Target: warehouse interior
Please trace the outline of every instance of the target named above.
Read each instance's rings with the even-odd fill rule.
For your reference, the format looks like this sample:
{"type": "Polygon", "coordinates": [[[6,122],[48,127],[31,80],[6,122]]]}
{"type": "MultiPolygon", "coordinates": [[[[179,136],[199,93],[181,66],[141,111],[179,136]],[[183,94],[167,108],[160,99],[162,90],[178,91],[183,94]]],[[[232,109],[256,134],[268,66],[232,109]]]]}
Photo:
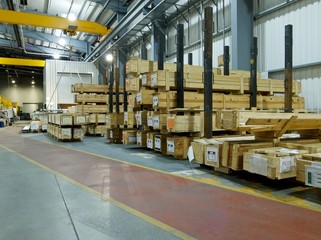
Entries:
{"type": "Polygon", "coordinates": [[[321,239],[321,102],[320,98],[321,82],[321,50],[318,45],[321,34],[317,25],[320,20],[321,0],[315,0],[55,0],[0,0],[0,189],[0,239],[243,239],[321,239]]]}

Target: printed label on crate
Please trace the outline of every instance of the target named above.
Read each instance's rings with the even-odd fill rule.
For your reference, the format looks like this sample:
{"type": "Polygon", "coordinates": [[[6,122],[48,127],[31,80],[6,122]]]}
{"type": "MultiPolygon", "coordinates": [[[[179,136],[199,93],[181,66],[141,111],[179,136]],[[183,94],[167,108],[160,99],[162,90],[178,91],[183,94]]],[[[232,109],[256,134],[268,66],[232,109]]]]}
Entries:
{"type": "Polygon", "coordinates": [[[305,183],[306,185],[316,187],[321,188],[321,169],[319,168],[315,168],[311,166],[306,166],[306,170],[305,174],[306,176],[305,183]]]}
{"type": "Polygon", "coordinates": [[[61,134],[64,136],[71,136],[71,129],[70,128],[66,129],[67,128],[61,128],[61,134]]]}
{"type": "Polygon", "coordinates": [[[141,101],[142,103],[142,93],[140,92],[138,93],[137,93],[136,97],[136,101],[140,103],[141,101]]]}
{"type": "Polygon", "coordinates": [[[113,130],[110,130],[110,138],[113,139],[113,130]]]}
{"type": "Polygon", "coordinates": [[[156,96],[153,96],[153,107],[157,107],[158,105],[158,95],[154,95],[156,96]]]}
{"type": "Polygon", "coordinates": [[[84,116],[76,116],[76,123],[81,124],[86,123],[86,117],[84,116]]]}
{"type": "Polygon", "coordinates": [[[157,77],[157,73],[153,73],[151,76],[151,84],[153,85],[157,85],[158,81],[157,77]]]}
{"type": "Polygon", "coordinates": [[[144,87],[147,83],[147,74],[142,74],[141,77],[142,84],[144,87]]]}
{"type": "Polygon", "coordinates": [[[154,116],[153,119],[153,128],[158,129],[159,129],[160,125],[159,120],[159,116],[154,116]]]}
{"type": "Polygon", "coordinates": [[[70,117],[63,117],[62,124],[65,125],[72,125],[72,118],[70,117]]]}
{"type": "Polygon", "coordinates": [[[140,134],[138,135],[137,136],[137,143],[141,144],[142,142],[142,138],[140,134]]]}
{"type": "Polygon", "coordinates": [[[134,116],[136,117],[136,122],[139,124],[137,125],[142,125],[142,120],[141,115],[142,114],[138,113],[134,116]]]}
{"type": "Polygon", "coordinates": [[[147,125],[151,127],[153,127],[153,117],[148,117],[147,120],[147,125]]]}
{"type": "Polygon", "coordinates": [[[137,137],[133,136],[132,137],[128,137],[128,142],[131,143],[136,143],[137,141],[137,137]]]}
{"type": "Polygon", "coordinates": [[[294,170],[295,164],[295,160],[294,156],[287,156],[285,157],[280,157],[280,173],[290,172],[290,171],[294,170]]]}
{"type": "Polygon", "coordinates": [[[153,149],[153,143],[152,139],[147,139],[147,148],[152,149],[153,149]]]}
{"type": "Polygon", "coordinates": [[[255,154],[251,156],[250,163],[250,167],[249,172],[255,173],[265,176],[269,175],[268,174],[268,160],[267,158],[263,156],[258,154],[255,154]]]}
{"type": "Polygon", "coordinates": [[[167,140],[167,152],[172,153],[174,153],[175,152],[174,141],[170,140],[167,140]]]}
{"type": "Polygon", "coordinates": [[[218,162],[219,160],[219,149],[214,147],[206,147],[206,157],[207,161],[214,162],[218,162]]]}
{"type": "Polygon", "coordinates": [[[127,122],[128,122],[128,112],[124,112],[124,121],[127,122]]]}
{"type": "Polygon", "coordinates": [[[109,121],[109,116],[106,116],[105,119],[106,124],[110,124],[109,123],[110,119],[109,121]]]}
{"type": "Polygon", "coordinates": [[[155,149],[161,149],[161,139],[159,138],[155,138],[155,149]]]}

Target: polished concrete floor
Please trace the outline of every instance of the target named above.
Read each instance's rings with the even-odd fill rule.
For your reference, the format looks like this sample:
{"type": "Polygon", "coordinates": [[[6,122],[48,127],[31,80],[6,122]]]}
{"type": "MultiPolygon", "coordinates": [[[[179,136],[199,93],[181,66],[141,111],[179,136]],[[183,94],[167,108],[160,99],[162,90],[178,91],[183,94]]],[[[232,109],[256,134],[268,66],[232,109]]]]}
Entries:
{"type": "Polygon", "coordinates": [[[230,176],[213,172],[209,169],[200,168],[196,163],[191,165],[186,161],[181,161],[133,146],[106,144],[103,137],[86,137],[83,142],[57,142],[44,134],[21,134],[19,128],[8,127],[0,130],[0,239],[218,239],[321,239],[321,189],[308,188],[291,181],[271,181],[254,175],[243,173],[230,176]]]}

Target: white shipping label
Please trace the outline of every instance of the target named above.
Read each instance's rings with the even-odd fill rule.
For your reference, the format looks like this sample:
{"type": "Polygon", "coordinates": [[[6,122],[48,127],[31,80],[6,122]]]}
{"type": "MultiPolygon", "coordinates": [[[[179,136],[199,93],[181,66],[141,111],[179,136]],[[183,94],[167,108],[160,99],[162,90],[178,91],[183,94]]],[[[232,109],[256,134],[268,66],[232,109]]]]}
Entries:
{"type": "Polygon", "coordinates": [[[131,136],[133,137],[129,137],[128,140],[129,143],[136,143],[137,141],[137,137],[131,136]]]}
{"type": "Polygon", "coordinates": [[[267,176],[268,170],[268,162],[267,158],[263,156],[258,154],[253,154],[255,155],[251,156],[250,163],[250,167],[249,172],[256,173],[260,175],[267,176]]]}
{"type": "Polygon", "coordinates": [[[158,82],[157,77],[157,73],[153,73],[151,76],[151,85],[157,85],[158,82]]]}
{"type": "Polygon", "coordinates": [[[151,127],[153,127],[153,117],[148,117],[147,121],[147,125],[151,127]]]}
{"type": "Polygon", "coordinates": [[[142,84],[143,86],[147,84],[147,74],[142,74],[141,77],[142,84]]]}
{"type": "Polygon", "coordinates": [[[142,143],[142,139],[141,135],[137,135],[137,143],[141,143],[140,144],[142,143]]]}
{"type": "Polygon", "coordinates": [[[138,103],[142,102],[142,94],[140,91],[138,94],[137,92],[136,98],[137,102],[140,102],[138,103]]]}
{"type": "Polygon", "coordinates": [[[137,114],[136,115],[136,120],[138,124],[138,125],[142,125],[142,121],[141,114],[139,113],[137,114]]]}
{"type": "Polygon", "coordinates": [[[170,140],[168,140],[167,143],[167,152],[174,153],[175,152],[174,141],[170,140]]]}
{"type": "Polygon", "coordinates": [[[109,116],[106,116],[105,120],[107,125],[108,123],[109,125],[109,116]]]}
{"type": "Polygon", "coordinates": [[[306,180],[305,184],[309,186],[311,186],[321,188],[321,169],[308,166],[306,166],[306,170],[305,174],[306,176],[306,180]]]}
{"type": "Polygon", "coordinates": [[[219,160],[219,149],[214,147],[207,147],[206,150],[206,157],[207,161],[216,162],[220,161],[219,160]]]}
{"type": "Polygon", "coordinates": [[[280,160],[280,173],[290,172],[290,171],[294,170],[295,165],[295,161],[294,156],[287,156],[285,157],[281,157],[280,160]]]}
{"type": "Polygon", "coordinates": [[[153,143],[152,139],[147,139],[147,148],[152,149],[153,149],[153,143]]]}
{"type": "Polygon", "coordinates": [[[110,138],[113,139],[113,131],[111,129],[110,134],[110,138]]]}
{"type": "Polygon", "coordinates": [[[70,117],[66,118],[63,118],[63,125],[72,125],[72,118],[70,117]]]}
{"type": "Polygon", "coordinates": [[[158,101],[159,103],[158,99],[158,95],[154,95],[156,96],[153,96],[153,107],[157,107],[158,105],[158,101]]]}
{"type": "Polygon", "coordinates": [[[62,135],[65,136],[71,136],[71,129],[70,128],[66,129],[67,128],[62,128],[61,131],[62,135]]]}
{"type": "Polygon", "coordinates": [[[157,149],[161,149],[161,139],[159,138],[155,138],[155,148],[157,149]]]}
{"type": "Polygon", "coordinates": [[[127,122],[128,122],[128,112],[124,112],[124,121],[127,122]]]}
{"type": "Polygon", "coordinates": [[[158,129],[159,129],[160,125],[159,120],[159,116],[155,116],[154,118],[153,116],[153,128],[158,129]]]}

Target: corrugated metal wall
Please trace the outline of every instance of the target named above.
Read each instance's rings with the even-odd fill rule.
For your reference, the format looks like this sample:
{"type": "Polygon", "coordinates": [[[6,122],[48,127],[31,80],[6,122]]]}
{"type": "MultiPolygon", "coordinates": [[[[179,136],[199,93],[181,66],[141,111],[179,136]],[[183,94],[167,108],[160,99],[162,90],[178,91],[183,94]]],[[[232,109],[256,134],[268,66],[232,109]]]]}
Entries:
{"type": "MultiPolygon", "coordinates": [[[[44,86],[45,92],[44,96],[45,96],[44,102],[46,103],[48,109],[57,109],[58,97],[57,89],[58,84],[65,84],[67,89],[71,89],[71,84],[64,82],[59,82],[59,74],[64,73],[76,74],[79,78],[79,83],[83,83],[81,76],[83,74],[87,75],[90,74],[92,75],[92,84],[98,84],[98,76],[99,72],[93,63],[87,62],[75,62],[55,60],[46,60],[46,64],[44,70],[44,86]]],[[[71,90],[70,93],[72,96],[71,90]]]]}
{"type": "MultiPolygon", "coordinates": [[[[288,6],[259,18],[255,22],[254,34],[258,37],[258,46],[259,50],[258,61],[258,71],[272,71],[284,68],[284,33],[285,25],[289,24],[293,24],[293,66],[300,68],[294,70],[294,79],[302,80],[302,95],[305,99],[306,103],[306,108],[310,111],[315,111],[320,112],[321,106],[321,101],[319,94],[321,91],[321,70],[319,70],[321,66],[321,50],[320,46],[321,33],[319,25],[321,21],[321,0],[300,0],[293,3],[288,6]],[[315,67],[308,66],[315,65],[315,67]]],[[[260,10],[265,11],[286,1],[272,0],[270,1],[259,1],[260,10]]],[[[269,75],[270,77],[284,79],[284,73],[277,72],[269,75]]]]}

